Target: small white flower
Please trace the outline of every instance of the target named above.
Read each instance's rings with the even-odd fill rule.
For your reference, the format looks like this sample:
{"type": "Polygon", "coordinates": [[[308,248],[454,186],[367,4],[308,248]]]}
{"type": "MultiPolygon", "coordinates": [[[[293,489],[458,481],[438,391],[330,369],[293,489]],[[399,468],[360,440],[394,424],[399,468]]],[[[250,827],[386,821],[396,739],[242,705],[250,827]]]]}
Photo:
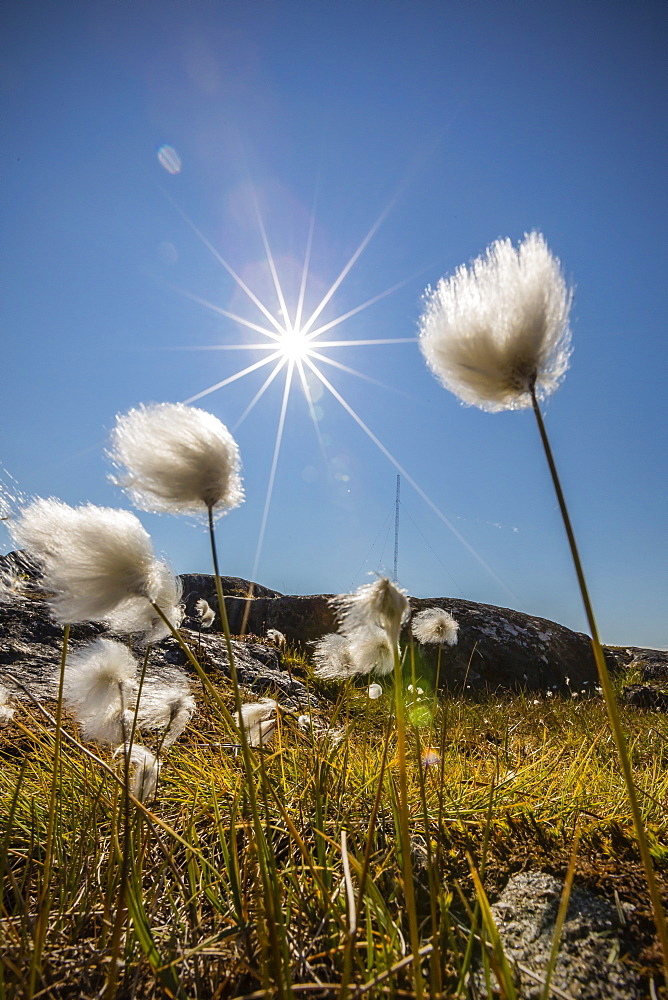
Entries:
{"type": "Polygon", "coordinates": [[[277,646],[281,648],[285,647],[286,643],[286,638],[283,633],[276,629],[268,629],[266,635],[267,639],[274,643],[277,646]]]}
{"type": "Polygon", "coordinates": [[[227,428],[214,416],[208,412],[181,404],[164,403],[140,407],[118,417],[111,438],[109,457],[118,467],[126,470],[112,480],[128,492],[136,506],[146,511],[182,514],[199,514],[211,510],[216,518],[240,504],[244,498],[240,475],[240,460],[238,446],[227,428]]]}
{"type": "MultiPolygon", "coordinates": [[[[274,699],[264,698],[258,702],[242,705],[241,711],[244,727],[249,745],[253,747],[262,747],[270,740],[277,726],[275,715],[277,708],[277,703],[274,699]]],[[[235,722],[239,723],[238,716],[235,712],[235,722]]]]}
{"type": "Polygon", "coordinates": [[[420,347],[432,371],[444,386],[466,403],[491,411],[524,408],[532,406],[531,389],[541,399],[555,390],[568,368],[570,349],[568,318],[572,296],[562,274],[559,262],[550,252],[542,235],[534,232],[525,236],[516,250],[508,239],[495,242],[467,268],[462,265],[450,279],[441,279],[436,288],[425,293],[425,308],[420,320],[420,347]]]}
{"type": "Polygon", "coordinates": [[[370,700],[377,700],[382,696],[383,690],[380,684],[376,683],[373,683],[369,685],[367,693],[370,700]]]}
{"type": "Polygon", "coordinates": [[[207,601],[201,598],[197,600],[195,607],[196,614],[200,619],[200,624],[202,628],[210,628],[215,618],[215,612],[209,605],[207,601]]]}
{"type": "Polygon", "coordinates": [[[450,613],[441,608],[428,608],[413,617],[411,624],[413,634],[418,641],[424,644],[435,643],[453,646],[457,643],[459,626],[457,622],[450,613]]]}

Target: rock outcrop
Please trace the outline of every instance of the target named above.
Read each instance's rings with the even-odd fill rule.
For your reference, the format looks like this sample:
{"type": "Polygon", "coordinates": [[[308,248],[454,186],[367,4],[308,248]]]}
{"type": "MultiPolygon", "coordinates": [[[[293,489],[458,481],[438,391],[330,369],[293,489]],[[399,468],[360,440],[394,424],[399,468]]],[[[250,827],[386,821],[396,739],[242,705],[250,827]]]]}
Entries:
{"type": "MultiPolygon", "coordinates": [[[[436,599],[410,599],[413,613],[435,606],[444,607],[460,623],[459,640],[456,646],[442,648],[441,681],[455,690],[479,691],[500,688],[543,690],[549,688],[581,690],[584,685],[596,685],[597,673],[589,637],[547,620],[507,609],[450,598],[436,599]]],[[[264,636],[269,628],[280,630],[291,644],[300,646],[308,652],[308,644],[337,629],[336,615],[328,603],[331,595],[285,596],[275,595],[250,598],[226,596],[226,606],[231,629],[234,634],[250,633],[264,636]]],[[[188,595],[187,608],[192,614],[197,596],[206,596],[213,607],[212,578],[185,575],[184,590],[188,595]]],[[[436,646],[416,645],[419,657],[431,673],[435,671],[438,654],[436,646]]],[[[617,667],[617,657],[608,652],[610,669],[617,667]]],[[[403,639],[408,641],[409,626],[404,629],[403,639]]]]}
{"type": "MultiPolygon", "coordinates": [[[[33,567],[16,554],[0,557],[0,573],[7,579],[19,573],[22,595],[5,593],[5,600],[0,603],[0,683],[20,698],[26,695],[11,682],[12,677],[39,700],[54,700],[57,694],[57,677],[65,629],[54,620],[44,599],[33,567]]],[[[246,689],[259,695],[280,693],[281,705],[297,710],[308,703],[309,697],[303,683],[289,675],[279,651],[270,644],[248,638],[244,641],[233,641],[233,648],[239,679],[246,689]]],[[[179,643],[171,636],[151,646],[145,684],[149,686],[158,682],[182,686],[194,672],[179,643]]],[[[219,631],[199,631],[195,618],[187,619],[181,631],[186,642],[195,653],[206,671],[230,676],[224,637],[219,631]]],[[[108,629],[100,623],[80,623],[71,626],[68,647],[69,651],[77,651],[101,636],[109,635],[108,629]]],[[[217,608],[212,577],[204,577],[204,588],[192,596],[192,611],[198,597],[203,596],[217,608]],[[209,584],[214,590],[212,595],[207,588],[209,584]]],[[[238,583],[247,587],[246,582],[226,577],[224,581],[228,589],[238,583]]],[[[143,655],[143,649],[137,645],[135,651],[139,660],[143,655]]],[[[312,705],[318,699],[311,695],[312,705]]]]}
{"type": "MultiPolygon", "coordinates": [[[[459,622],[459,640],[455,647],[442,647],[440,682],[454,691],[473,693],[496,689],[559,690],[593,690],[598,678],[589,638],[550,621],[502,608],[449,598],[439,599],[410,599],[413,613],[435,605],[447,609],[459,622]]],[[[235,644],[242,682],[257,691],[280,689],[296,705],[306,698],[305,688],[288,676],[281,652],[262,639],[270,628],[282,632],[290,645],[300,647],[307,656],[312,642],[337,628],[336,616],[329,602],[330,595],[288,596],[234,577],[224,577],[225,604],[232,633],[247,639],[235,644]]],[[[34,569],[17,553],[0,557],[0,575],[6,577],[18,572],[30,596],[19,598],[9,594],[0,606],[0,666],[18,673],[40,697],[53,695],[51,678],[60,654],[63,629],[53,621],[42,598],[34,569]]],[[[182,576],[187,617],[183,629],[187,642],[201,650],[204,668],[228,672],[227,660],[218,613],[210,630],[200,630],[195,605],[203,597],[217,613],[217,601],[213,576],[203,574],[182,576]]],[[[190,668],[177,642],[170,637],[152,647],[149,677],[162,672],[169,679],[176,670],[181,678],[190,668]]],[[[72,626],[70,645],[75,650],[106,631],[103,625],[89,623],[72,626]]],[[[417,667],[434,677],[439,647],[415,644],[417,667]]],[[[642,654],[652,670],[660,669],[648,650],[616,650],[607,652],[611,669],[642,654]]],[[[410,626],[404,627],[403,640],[408,642],[410,626]]]]}

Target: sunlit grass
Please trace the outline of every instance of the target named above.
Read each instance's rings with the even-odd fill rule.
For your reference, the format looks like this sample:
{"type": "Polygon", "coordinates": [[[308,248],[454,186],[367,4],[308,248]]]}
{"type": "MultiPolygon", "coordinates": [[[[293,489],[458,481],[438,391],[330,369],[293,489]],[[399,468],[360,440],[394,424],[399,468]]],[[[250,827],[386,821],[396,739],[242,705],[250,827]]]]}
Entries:
{"type": "MultiPolygon", "coordinates": [[[[271,746],[256,753],[252,779],[262,818],[264,845],[258,842],[249,803],[249,777],[242,757],[230,747],[230,731],[216,710],[202,703],[194,724],[166,755],[156,804],[133,807],[128,906],[117,995],[205,997],[300,995],[321,986],[323,996],[338,996],[352,921],[342,854],[344,830],[356,922],[347,995],[414,995],[415,981],[404,901],[397,808],[399,793],[396,730],[387,726],[392,691],[370,703],[362,687],[342,691],[336,706],[321,696],[310,730],[285,713],[271,746]],[[264,890],[260,863],[262,850],[271,852],[271,901],[264,890]],[[281,911],[270,933],[269,919],[273,906],[281,911]],[[369,877],[359,886],[367,855],[369,877]]],[[[547,863],[564,874],[577,823],[581,837],[576,873],[615,857],[620,889],[627,874],[640,872],[624,780],[620,774],[602,699],[511,695],[474,702],[451,697],[442,700],[430,726],[406,729],[408,822],[425,986],[430,996],[473,995],[468,966],[477,961],[470,916],[479,898],[471,863],[490,897],[521,865],[547,863]]],[[[69,997],[74,974],[83,997],[94,996],[105,987],[120,874],[117,837],[122,826],[123,794],[119,783],[67,741],[61,751],[49,889],[51,900],[37,992],[69,997]]],[[[3,972],[1,996],[25,996],[42,870],[55,736],[33,709],[20,708],[16,725],[3,731],[0,776],[3,972]]],[[[629,710],[622,713],[649,835],[660,873],[667,863],[668,726],[662,716],[629,710]]],[[[219,696],[233,708],[232,690],[223,684],[219,696]]]]}

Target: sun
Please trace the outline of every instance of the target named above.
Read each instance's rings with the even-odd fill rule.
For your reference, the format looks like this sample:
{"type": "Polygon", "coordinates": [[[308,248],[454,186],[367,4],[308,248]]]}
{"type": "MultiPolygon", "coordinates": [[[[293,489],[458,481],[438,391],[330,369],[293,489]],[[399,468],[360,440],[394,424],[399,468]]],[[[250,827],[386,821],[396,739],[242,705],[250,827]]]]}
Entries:
{"type": "Polygon", "coordinates": [[[288,325],[282,334],[276,344],[276,348],[285,360],[295,363],[304,361],[310,356],[312,346],[305,331],[299,327],[295,328],[288,325]]]}
{"type": "Polygon", "coordinates": [[[323,323],[320,317],[377,231],[389,209],[383,211],[310,315],[305,309],[314,221],[312,215],[297,300],[288,304],[259,210],[256,205],[258,224],[278,306],[278,318],[268,304],[259,297],[187,216],[179,209],[181,216],[257,311],[255,320],[239,315],[183,289],[179,289],[185,296],[211,311],[264,338],[256,343],[226,343],[195,349],[261,352],[263,357],[184,400],[184,404],[191,404],[263,368],[270,371],[233,427],[233,433],[253,410],[281,372],[284,377],[281,405],[277,423],[272,460],[251,578],[256,579],[267,523],[286,420],[288,401],[294,386],[300,385],[306,399],[314,429],[321,442],[321,436],[312,389],[314,379],[338,403],[466,549],[504,590],[508,589],[454,525],[381,441],[324,373],[323,365],[380,386],[376,379],[331,357],[326,351],[339,348],[416,344],[416,337],[359,339],[338,338],[325,340],[323,336],[360,313],[396,291],[412,279],[408,278],[323,323]]]}

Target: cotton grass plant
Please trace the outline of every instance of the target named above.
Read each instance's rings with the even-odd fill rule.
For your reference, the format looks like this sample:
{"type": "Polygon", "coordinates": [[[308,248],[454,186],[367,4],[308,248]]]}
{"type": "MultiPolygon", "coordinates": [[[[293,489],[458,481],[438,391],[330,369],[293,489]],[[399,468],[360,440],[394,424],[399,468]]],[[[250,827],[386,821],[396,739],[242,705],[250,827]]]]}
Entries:
{"type": "Polygon", "coordinates": [[[416,640],[423,644],[434,644],[438,645],[437,668],[434,683],[434,708],[438,696],[440,677],[442,650],[444,645],[453,646],[457,644],[458,638],[459,625],[452,615],[444,609],[435,607],[426,609],[413,616],[411,623],[411,631],[416,640]]]}
{"type": "Polygon", "coordinates": [[[131,512],[88,504],[75,508],[55,499],[39,499],[23,509],[8,525],[13,541],[27,551],[40,567],[44,587],[51,592],[48,605],[59,622],[106,621],[119,631],[137,631],[149,633],[155,638],[167,634],[163,628],[156,629],[155,613],[158,607],[176,628],[182,619],[180,586],[164,563],[156,559],[149,536],[137,518],[131,512]]]}
{"type": "Polygon", "coordinates": [[[565,528],[592,639],[592,647],[634,819],[634,824],[663,952],[666,977],[668,982],[668,931],[636,790],[630,758],[571,522],[539,403],[557,389],[569,366],[571,336],[568,322],[572,296],[557,259],[549,250],[542,234],[529,233],[515,249],[509,239],[496,241],[468,267],[462,265],[451,278],[441,279],[434,290],[428,289],[419,326],[419,344],[428,365],[440,382],[463,402],[491,412],[530,408],[534,413],[565,528]]]}
{"type": "MultiPolygon", "coordinates": [[[[289,994],[286,975],[287,952],[278,939],[283,918],[278,905],[274,861],[261,819],[255,782],[256,763],[246,730],[241,695],[219,568],[214,525],[217,519],[241,503],[244,497],[240,473],[241,462],[237,444],[225,425],[212,414],[183,404],[163,404],[140,407],[117,417],[108,453],[117,470],[112,479],[125,490],[139,509],[183,515],[205,516],[208,526],[219,611],[225,639],[234,696],[234,714],[232,718],[196,659],[187,653],[203,683],[212,693],[221,712],[239,731],[242,755],[247,778],[247,790],[257,845],[265,905],[267,946],[280,996],[289,994]]],[[[269,794],[263,768],[260,775],[265,803],[269,794]]]]}
{"type": "Polygon", "coordinates": [[[235,709],[242,728],[241,701],[219,568],[214,526],[215,521],[244,500],[240,471],[241,464],[238,446],[226,426],[211,413],[182,404],[161,403],[138,408],[117,416],[110,440],[108,455],[118,471],[110,479],[125,490],[134,504],[141,510],[182,515],[205,516],[208,525],[217,596],[235,693],[235,709]]]}

